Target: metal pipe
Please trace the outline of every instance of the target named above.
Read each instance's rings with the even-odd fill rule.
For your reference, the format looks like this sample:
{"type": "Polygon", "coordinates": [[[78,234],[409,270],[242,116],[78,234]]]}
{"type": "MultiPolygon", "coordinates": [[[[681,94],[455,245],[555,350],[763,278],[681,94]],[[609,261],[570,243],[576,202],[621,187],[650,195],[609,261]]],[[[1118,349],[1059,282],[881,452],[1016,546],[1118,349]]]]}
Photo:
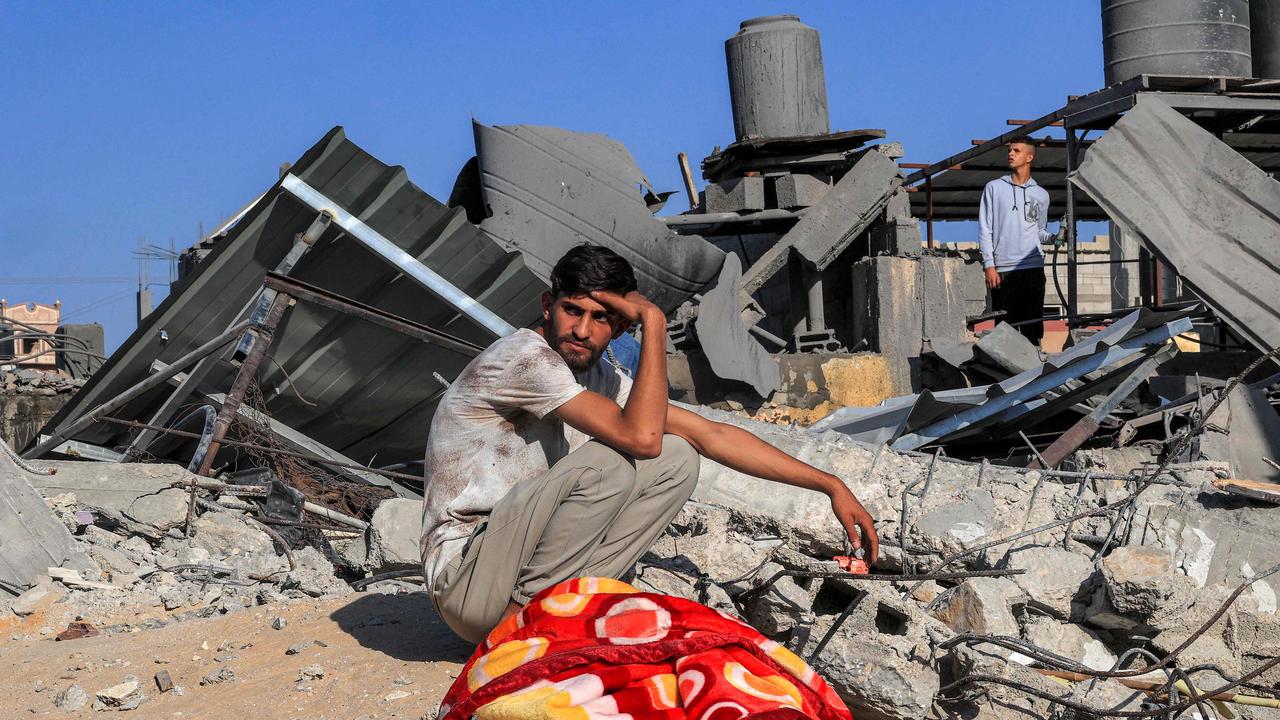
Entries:
{"type": "Polygon", "coordinates": [[[332,214],[334,221],[352,237],[408,277],[498,337],[515,333],[515,328],[505,320],[393,243],[375,230],[293,174],[288,174],[281,180],[281,187],[300,201],[316,210],[332,214]]]}
{"type": "MultiPolygon", "coordinates": [[[[1078,283],[1076,215],[1074,187],[1074,183],[1067,182],[1066,191],[1066,206],[1065,220],[1067,224],[1066,237],[1068,248],[1068,281],[1066,313],[1069,319],[1076,317],[1078,310],[1078,283]]],[[[1076,131],[1070,127],[1066,133],[1066,177],[1070,177],[1076,165],[1077,140],[1076,131]]]]}
{"type": "Polygon", "coordinates": [[[278,292],[263,322],[258,329],[259,335],[248,355],[243,361],[231,388],[226,397],[219,412],[209,447],[196,474],[202,476],[209,476],[212,464],[216,456],[222,441],[238,411],[246,391],[264,357],[273,338],[274,332],[291,300],[287,294],[278,292]]]}
{"type": "Polygon", "coordinates": [[[233,326],[215,338],[205,343],[118,395],[87,412],[74,422],[56,431],[45,440],[22,455],[27,459],[38,458],[98,420],[102,416],[116,409],[165,382],[192,364],[237,338],[251,323],[246,320],[233,326]]]}
{"type": "Polygon", "coordinates": [[[316,504],[309,501],[304,501],[303,508],[306,511],[326,518],[345,525],[362,530],[368,528],[368,523],[362,520],[337,512],[316,504]]]}
{"type": "Polygon", "coordinates": [[[687,197],[690,209],[695,209],[699,207],[699,198],[694,179],[690,167],[687,154],[683,152],[679,152],[677,158],[687,197]]]}
{"type": "Polygon", "coordinates": [[[932,250],[935,246],[934,235],[934,214],[932,184],[932,176],[928,174],[925,178],[927,234],[927,247],[932,250]]]}

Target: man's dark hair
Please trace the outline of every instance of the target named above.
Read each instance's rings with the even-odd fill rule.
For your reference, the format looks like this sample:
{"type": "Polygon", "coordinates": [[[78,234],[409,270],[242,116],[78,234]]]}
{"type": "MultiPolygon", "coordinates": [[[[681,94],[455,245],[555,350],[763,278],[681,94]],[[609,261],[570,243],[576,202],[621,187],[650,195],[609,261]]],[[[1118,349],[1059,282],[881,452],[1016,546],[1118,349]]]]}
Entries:
{"type": "Polygon", "coordinates": [[[1035,140],[1028,136],[1021,136],[1013,139],[1008,142],[1009,145],[1016,144],[1022,144],[1030,146],[1033,150],[1038,146],[1035,140]]]}
{"type": "Polygon", "coordinates": [[[558,261],[551,274],[551,292],[553,297],[564,295],[572,296],[602,290],[624,294],[638,289],[633,269],[629,262],[613,251],[601,245],[582,244],[573,248],[558,261]]]}

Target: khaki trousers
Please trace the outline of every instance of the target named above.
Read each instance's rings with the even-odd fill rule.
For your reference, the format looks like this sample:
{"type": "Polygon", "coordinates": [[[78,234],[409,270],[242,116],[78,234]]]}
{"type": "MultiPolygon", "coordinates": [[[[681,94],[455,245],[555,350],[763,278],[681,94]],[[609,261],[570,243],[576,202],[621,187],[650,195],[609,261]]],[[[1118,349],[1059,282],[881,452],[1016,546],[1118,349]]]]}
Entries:
{"type": "Polygon", "coordinates": [[[463,551],[440,573],[430,591],[441,618],[462,638],[478,644],[499,621],[511,601],[524,604],[539,591],[563,581],[584,576],[621,577],[644,554],[692,494],[697,481],[699,457],[686,440],[666,434],[660,457],[638,461],[593,440],[563,458],[538,479],[516,485],[493,509],[488,518],[477,527],[463,551]]]}

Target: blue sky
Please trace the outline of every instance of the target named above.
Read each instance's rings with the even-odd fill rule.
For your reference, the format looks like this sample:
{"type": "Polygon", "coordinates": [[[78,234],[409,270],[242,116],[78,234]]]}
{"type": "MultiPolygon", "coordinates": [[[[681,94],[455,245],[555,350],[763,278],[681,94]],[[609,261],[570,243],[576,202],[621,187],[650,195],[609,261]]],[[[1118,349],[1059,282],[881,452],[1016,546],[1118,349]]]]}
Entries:
{"type": "MultiPolygon", "coordinates": [[[[1006,118],[1034,118],[1102,85],[1100,23],[1095,3],[957,2],[702,2],[670,7],[652,3],[270,3],[22,3],[0,0],[0,254],[0,296],[14,302],[61,300],[69,322],[102,322],[112,350],[133,330],[138,242],[183,248],[271,184],[281,162],[292,161],[334,125],[385,162],[404,165],[415,182],[438,198],[445,199],[460,165],[474,153],[470,117],[492,124],[527,123],[606,133],[627,145],[658,190],[681,188],[674,155],[685,150],[693,162],[733,139],[722,43],[746,17],[793,12],[822,35],[832,130],[878,127],[905,145],[907,161],[934,161],[968,147],[970,139],[1004,133],[1006,118]]],[[[963,224],[939,231],[941,239],[969,239],[975,231],[963,224]]],[[[167,279],[167,267],[158,261],[151,266],[152,281],[167,279]]],[[[675,196],[666,211],[684,210],[682,196],[675,196]]],[[[156,305],[167,289],[154,287],[156,305]]]]}

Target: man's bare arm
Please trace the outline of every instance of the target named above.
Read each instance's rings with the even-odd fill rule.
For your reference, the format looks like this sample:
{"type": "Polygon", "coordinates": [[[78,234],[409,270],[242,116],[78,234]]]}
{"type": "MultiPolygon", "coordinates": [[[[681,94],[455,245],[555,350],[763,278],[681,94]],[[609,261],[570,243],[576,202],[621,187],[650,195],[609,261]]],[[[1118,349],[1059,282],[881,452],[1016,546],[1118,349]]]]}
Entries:
{"type": "Polygon", "coordinates": [[[621,408],[611,399],[590,391],[582,392],[553,412],[557,418],[587,435],[639,459],[653,458],[660,454],[669,405],[666,360],[666,317],[658,308],[638,293],[633,292],[624,297],[610,292],[592,292],[591,297],[632,324],[639,324],[643,330],[639,364],[626,404],[621,408]]]}
{"type": "Polygon", "coordinates": [[[864,547],[867,563],[874,563],[878,556],[878,539],[871,516],[844,483],[837,477],[813,467],[783,452],[741,428],[711,421],[687,410],[672,406],[667,412],[667,432],[684,438],[702,455],[736,471],[768,480],[824,493],[830,498],[834,514],[845,530],[855,548],[864,547]]]}

